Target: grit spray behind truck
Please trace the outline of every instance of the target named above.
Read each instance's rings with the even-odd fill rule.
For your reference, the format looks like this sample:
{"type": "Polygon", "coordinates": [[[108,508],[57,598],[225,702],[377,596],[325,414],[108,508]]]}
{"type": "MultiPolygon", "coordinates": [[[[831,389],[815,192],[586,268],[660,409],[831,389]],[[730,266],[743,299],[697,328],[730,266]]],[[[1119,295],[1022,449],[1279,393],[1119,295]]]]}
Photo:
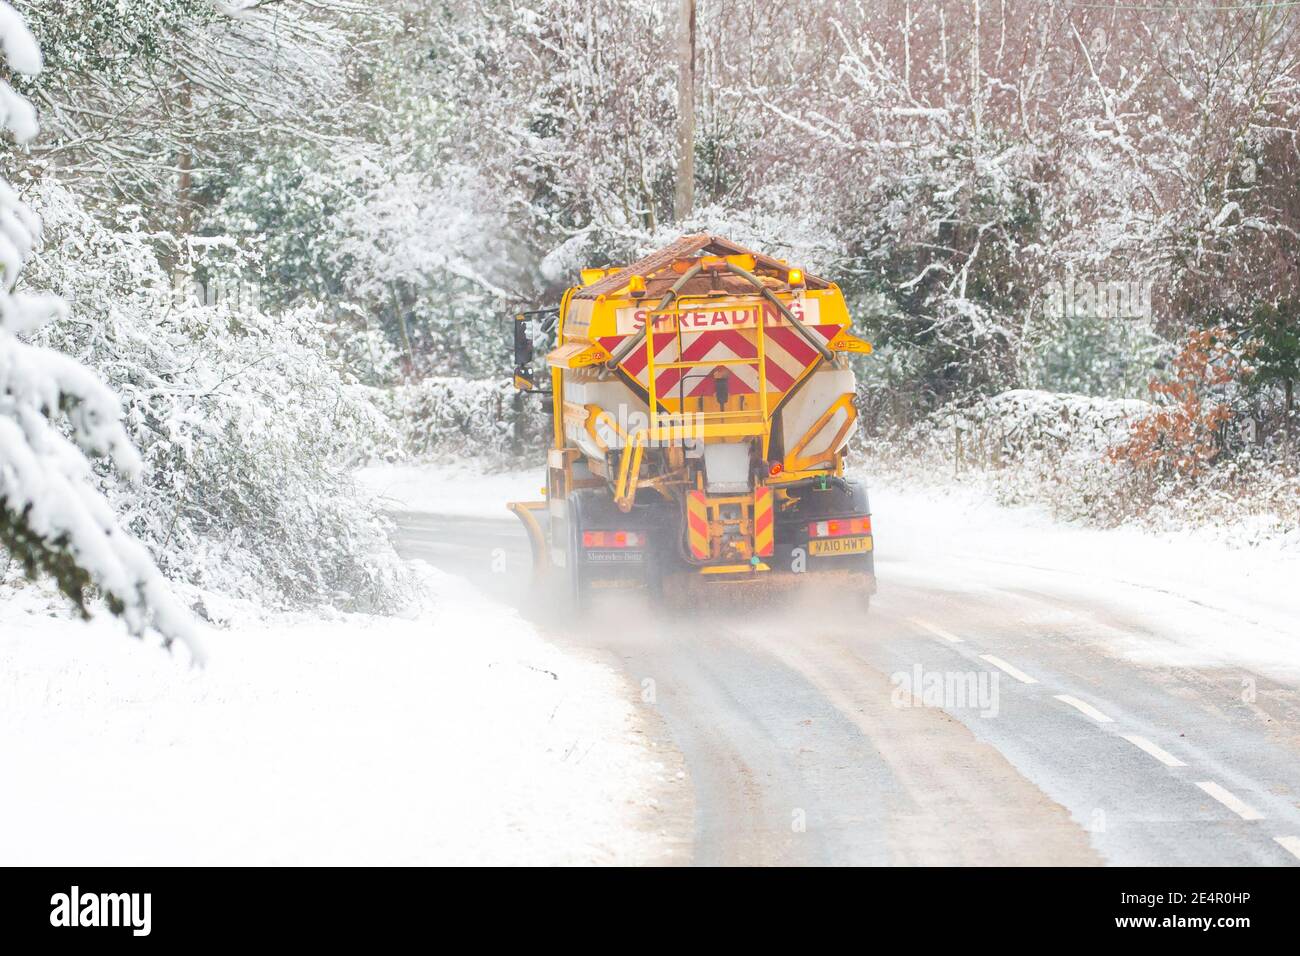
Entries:
{"type": "Polygon", "coordinates": [[[574,608],[585,608],[595,591],[644,587],[670,599],[705,589],[825,586],[866,604],[875,590],[871,520],[866,489],[844,477],[845,448],[857,424],[855,380],[846,356],[871,351],[871,345],[853,336],[844,298],[836,284],[711,234],[689,235],[626,267],[582,270],[582,284],[565,291],[558,308],[524,313],[515,318],[515,387],[549,397],[551,438],[546,460],[545,501],[511,503],[529,533],[536,570],[549,576],[574,608]],[[543,370],[533,371],[538,339],[555,336],[543,370]]]}

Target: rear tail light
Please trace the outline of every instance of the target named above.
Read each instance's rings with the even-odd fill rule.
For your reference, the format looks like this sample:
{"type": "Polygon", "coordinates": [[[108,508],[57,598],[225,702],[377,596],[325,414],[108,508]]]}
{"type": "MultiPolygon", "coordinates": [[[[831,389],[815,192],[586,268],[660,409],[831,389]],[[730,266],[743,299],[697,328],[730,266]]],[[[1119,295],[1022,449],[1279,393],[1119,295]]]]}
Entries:
{"type": "Polygon", "coordinates": [[[584,531],[583,536],[583,548],[588,549],[605,549],[642,548],[646,546],[647,540],[647,535],[641,532],[623,531],[584,531]]]}
{"type": "Polygon", "coordinates": [[[810,538],[819,538],[871,534],[872,530],[870,515],[861,517],[839,518],[809,523],[808,532],[810,538]]]}

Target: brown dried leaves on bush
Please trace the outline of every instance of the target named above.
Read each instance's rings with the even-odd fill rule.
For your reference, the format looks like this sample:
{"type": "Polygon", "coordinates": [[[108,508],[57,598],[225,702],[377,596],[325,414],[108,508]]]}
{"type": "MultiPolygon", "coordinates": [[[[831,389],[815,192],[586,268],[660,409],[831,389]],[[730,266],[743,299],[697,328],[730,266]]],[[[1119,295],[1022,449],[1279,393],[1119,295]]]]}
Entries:
{"type": "Polygon", "coordinates": [[[1128,440],[1108,450],[1109,460],[1131,465],[1149,474],[1194,478],[1202,474],[1222,451],[1221,435],[1223,426],[1232,416],[1231,407],[1222,397],[1225,387],[1250,375],[1251,370],[1242,353],[1234,347],[1234,337],[1226,330],[1220,328],[1192,332],[1172,364],[1172,379],[1152,381],[1149,387],[1160,408],[1134,423],[1128,440]]]}

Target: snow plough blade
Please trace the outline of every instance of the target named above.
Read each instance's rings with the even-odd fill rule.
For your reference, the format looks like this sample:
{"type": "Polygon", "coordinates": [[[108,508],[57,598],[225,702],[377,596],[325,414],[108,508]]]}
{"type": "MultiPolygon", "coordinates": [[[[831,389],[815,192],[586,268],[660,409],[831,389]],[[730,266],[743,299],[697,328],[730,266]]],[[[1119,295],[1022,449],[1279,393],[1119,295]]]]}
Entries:
{"type": "Polygon", "coordinates": [[[511,502],[506,505],[521,521],[528,536],[532,558],[534,578],[540,578],[549,570],[550,564],[546,535],[542,522],[547,513],[547,504],[544,500],[532,502],[511,502]]]}

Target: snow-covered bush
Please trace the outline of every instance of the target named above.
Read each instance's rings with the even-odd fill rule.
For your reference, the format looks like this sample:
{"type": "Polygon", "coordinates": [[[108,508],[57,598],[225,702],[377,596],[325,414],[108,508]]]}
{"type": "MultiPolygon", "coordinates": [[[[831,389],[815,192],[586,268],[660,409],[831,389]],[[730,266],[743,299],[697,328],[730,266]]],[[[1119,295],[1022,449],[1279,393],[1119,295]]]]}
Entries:
{"type": "Polygon", "coordinates": [[[367,390],[330,361],[318,310],[306,305],[274,314],[261,310],[251,289],[212,303],[200,301],[185,283],[178,289],[159,262],[149,238],[124,223],[104,224],[87,212],[63,186],[45,180],[34,195],[58,252],[35,262],[29,281],[75,301],[70,320],[42,332],[43,340],[94,367],[122,394],[127,431],[143,452],[144,490],[125,488],[110,474],[100,475],[104,489],[125,515],[130,528],[150,544],[168,576],[193,588],[283,605],[331,604],[356,609],[389,609],[400,599],[403,573],[385,538],[384,526],[368,497],[355,487],[350,474],[360,450],[381,441],[389,426],[367,390]]]}
{"type": "Polygon", "coordinates": [[[1191,527],[1205,529],[1231,546],[1276,546],[1300,552],[1300,468],[1274,452],[1263,449],[1251,449],[1221,460],[1193,480],[1178,478],[1146,483],[1149,493],[1135,519],[1144,527],[1164,531],[1176,531],[1191,527]]]}
{"type": "Polygon", "coordinates": [[[1041,506],[1060,519],[1103,527],[1130,524],[1168,533],[1192,528],[1211,529],[1227,543],[1246,546],[1267,542],[1300,549],[1300,470],[1269,449],[1251,447],[1221,459],[1196,474],[1154,474],[1113,453],[1130,441],[1135,429],[1159,411],[1157,406],[1140,400],[1106,399],[1017,389],[962,407],[950,406],[903,430],[859,442],[852,462],[871,479],[926,486],[973,485],[1004,504],[1041,506]]]}
{"type": "Polygon", "coordinates": [[[489,374],[509,367],[501,321],[509,315],[511,295],[487,275],[508,273],[509,254],[502,237],[508,226],[482,204],[482,185],[468,170],[444,169],[441,176],[401,166],[378,169],[328,223],[335,239],[329,260],[340,277],[345,301],[386,319],[392,343],[399,349],[408,375],[489,374]]]}
{"type": "MultiPolygon", "coordinates": [[[[14,291],[25,262],[43,237],[41,223],[4,180],[0,180],[0,523],[0,546],[17,557],[28,575],[48,574],[85,614],[89,588],[98,588],[109,607],[137,636],[152,626],[168,644],[179,638],[199,654],[197,631],[191,618],[175,600],[144,546],[122,531],[109,504],[94,486],[88,455],[103,456],[128,480],[138,477],[143,465],[122,422],[122,408],[116,396],[89,370],[69,356],[19,340],[39,335],[43,325],[57,317],[66,329],[67,306],[55,296],[14,291]]],[[[9,69],[29,76],[40,72],[41,53],[18,13],[0,0],[0,46],[9,69]]],[[[0,80],[0,124],[23,142],[37,133],[34,109],[5,82],[0,80]]]]}
{"type": "Polygon", "coordinates": [[[951,408],[932,416],[926,428],[920,431],[936,443],[942,443],[947,435],[952,435],[957,465],[996,466],[1032,455],[1052,457],[1074,453],[1100,454],[1124,437],[1131,422],[1151,410],[1149,403],[1128,399],[1111,399],[1020,389],[1004,392],[965,408],[951,408]]]}
{"type": "Polygon", "coordinates": [[[242,247],[251,251],[268,302],[288,307],[310,299],[329,300],[343,294],[343,279],[333,260],[337,234],[330,226],[333,218],[361,192],[379,164],[373,150],[325,148],[312,141],[274,145],[249,162],[215,177],[210,187],[221,199],[202,215],[202,230],[237,239],[242,247]]]}
{"type": "Polygon", "coordinates": [[[502,318],[510,313],[512,296],[496,282],[513,285],[508,226],[485,196],[485,186],[471,171],[450,165],[429,171],[412,145],[398,140],[383,150],[358,142],[328,152],[309,143],[268,151],[223,184],[221,202],[204,215],[203,231],[229,235],[257,253],[249,263],[266,288],[268,299],[284,306],[313,301],[327,305],[338,351],[354,360],[352,367],[372,384],[387,384],[421,375],[490,374],[509,367],[500,332],[502,318]]]}
{"type": "Polygon", "coordinates": [[[1107,450],[1126,438],[1133,422],[1152,410],[1148,403],[1136,400],[1105,399],[1028,390],[1012,390],[968,405],[945,407],[913,426],[884,438],[865,439],[861,444],[862,460],[870,471],[888,471],[908,482],[927,484],[957,482],[980,484],[1005,504],[1043,503],[1062,518],[1106,525],[1118,524],[1138,513],[1136,477],[1130,469],[1107,459],[1107,450]]]}
{"type": "Polygon", "coordinates": [[[492,463],[503,463],[521,457],[534,461],[542,454],[550,435],[551,419],[538,396],[520,396],[504,379],[470,379],[450,377],[434,377],[378,393],[401,439],[400,443],[371,449],[375,458],[410,457],[433,460],[476,458],[492,463]]]}

